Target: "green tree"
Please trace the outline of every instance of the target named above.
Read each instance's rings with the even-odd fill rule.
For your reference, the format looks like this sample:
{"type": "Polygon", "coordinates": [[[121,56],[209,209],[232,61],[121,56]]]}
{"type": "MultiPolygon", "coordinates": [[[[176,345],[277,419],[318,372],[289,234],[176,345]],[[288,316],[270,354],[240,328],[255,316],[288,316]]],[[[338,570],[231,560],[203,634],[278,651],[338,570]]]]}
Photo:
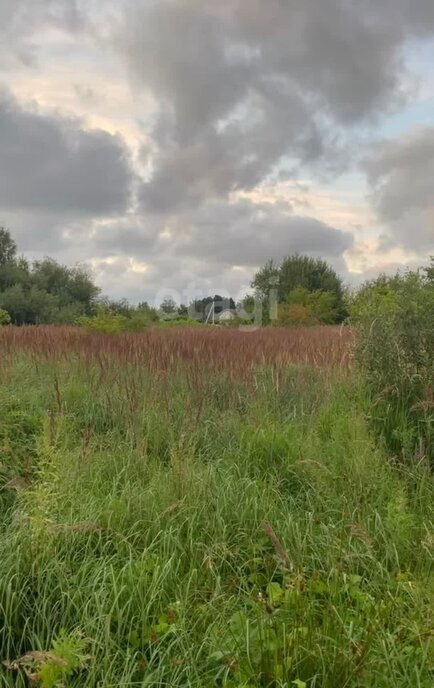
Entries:
{"type": "Polygon", "coordinates": [[[82,313],[88,314],[92,310],[96,298],[99,292],[99,288],[95,286],[88,272],[82,267],[70,267],[60,264],[56,261],[50,258],[45,258],[44,260],[34,262],[32,267],[31,280],[33,285],[40,289],[45,291],[58,298],[59,308],[70,306],[75,303],[80,304],[82,313]]]}
{"type": "Polygon", "coordinates": [[[151,322],[155,322],[159,320],[158,311],[154,308],[149,305],[147,301],[140,302],[137,306],[136,310],[139,315],[143,315],[151,322]]]}
{"type": "Polygon", "coordinates": [[[171,315],[177,313],[177,306],[175,300],[170,297],[164,299],[160,306],[161,311],[165,314],[167,315],[171,315]]]}
{"type": "Polygon", "coordinates": [[[426,280],[434,286],[434,256],[431,256],[430,261],[430,265],[424,268],[424,271],[426,276],[426,280]]]}
{"type": "Polygon", "coordinates": [[[121,315],[124,317],[130,317],[134,309],[125,298],[117,299],[111,299],[108,297],[103,297],[98,299],[98,301],[96,305],[98,309],[102,308],[116,314],[121,315]]]}
{"type": "Polygon", "coordinates": [[[302,288],[308,292],[316,293],[315,301],[322,301],[316,308],[327,309],[333,316],[330,322],[341,322],[347,315],[345,304],[345,290],[342,280],[331,266],[324,260],[303,255],[295,254],[286,257],[280,264],[270,261],[257,272],[252,282],[252,287],[265,304],[270,302],[274,292],[279,304],[287,303],[289,296],[294,290],[302,288]],[[330,295],[326,297],[319,295],[320,293],[330,295]]]}
{"type": "Polygon", "coordinates": [[[216,315],[227,309],[235,309],[235,303],[232,297],[223,297],[220,295],[216,294],[213,296],[208,296],[201,299],[197,299],[192,302],[188,308],[188,312],[191,318],[202,320],[206,320],[213,303],[214,305],[214,312],[216,315]]]}
{"type": "Polygon", "coordinates": [[[56,322],[56,314],[58,310],[58,301],[57,297],[35,286],[27,289],[21,284],[15,284],[4,291],[0,293],[0,307],[9,313],[13,324],[19,325],[28,324],[39,324],[56,322]]]}
{"type": "Polygon", "coordinates": [[[0,292],[16,284],[21,284],[26,287],[30,286],[31,277],[29,264],[23,257],[19,257],[7,262],[0,264],[0,292]]]}
{"type": "MultiPolygon", "coordinates": [[[[272,260],[270,260],[256,273],[251,283],[251,285],[254,289],[256,293],[264,302],[268,300],[271,290],[277,289],[278,298],[280,295],[280,291],[278,288],[280,281],[281,273],[280,266],[272,260]]],[[[286,294],[280,301],[284,302],[286,294]]],[[[298,287],[302,285],[294,285],[298,287]]]]}
{"type": "Polygon", "coordinates": [[[99,289],[94,283],[88,271],[81,266],[71,267],[65,266],[48,257],[30,264],[24,257],[17,257],[17,248],[8,230],[0,228],[0,299],[1,307],[9,312],[13,324],[58,323],[72,323],[81,315],[90,315],[94,311],[99,289]]]}
{"type": "Polygon", "coordinates": [[[2,227],[0,227],[0,265],[12,262],[16,259],[17,247],[11,236],[9,231],[2,227]]]}

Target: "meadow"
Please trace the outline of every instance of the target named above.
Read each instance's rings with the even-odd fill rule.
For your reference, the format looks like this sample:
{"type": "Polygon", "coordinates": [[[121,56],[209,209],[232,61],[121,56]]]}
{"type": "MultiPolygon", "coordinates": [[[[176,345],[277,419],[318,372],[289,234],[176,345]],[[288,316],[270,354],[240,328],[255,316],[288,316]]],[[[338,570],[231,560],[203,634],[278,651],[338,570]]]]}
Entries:
{"type": "Polygon", "coordinates": [[[434,487],[433,471],[422,451],[410,460],[394,455],[371,421],[374,405],[354,358],[355,335],[349,327],[269,328],[253,331],[219,328],[173,328],[115,335],[87,334],[76,327],[4,327],[0,334],[0,686],[107,688],[141,686],[348,688],[430,688],[434,681],[433,617],[434,487]]]}

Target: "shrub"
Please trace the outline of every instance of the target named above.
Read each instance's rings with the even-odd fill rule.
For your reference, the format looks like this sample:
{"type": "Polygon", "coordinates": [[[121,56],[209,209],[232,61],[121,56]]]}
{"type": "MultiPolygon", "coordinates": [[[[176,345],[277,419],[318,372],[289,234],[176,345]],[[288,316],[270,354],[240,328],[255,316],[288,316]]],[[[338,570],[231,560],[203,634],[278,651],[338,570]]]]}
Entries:
{"type": "Polygon", "coordinates": [[[9,325],[11,321],[11,318],[9,314],[6,310],[0,308],[0,326],[2,326],[9,325]]]}
{"type": "Polygon", "coordinates": [[[150,317],[144,313],[136,312],[130,317],[125,319],[123,330],[131,332],[139,332],[145,329],[150,325],[152,321],[150,317]]]}
{"type": "Polygon", "coordinates": [[[293,326],[314,324],[317,322],[313,316],[312,313],[308,307],[302,304],[292,303],[280,304],[278,307],[278,315],[277,324],[283,326],[293,326]]]}
{"type": "Polygon", "coordinates": [[[402,457],[414,456],[415,451],[421,456],[428,456],[434,463],[434,434],[433,430],[434,388],[434,283],[431,267],[423,271],[410,271],[390,277],[383,276],[365,284],[353,299],[350,308],[352,322],[359,326],[357,358],[364,370],[366,380],[373,397],[372,417],[376,426],[380,429],[390,449],[402,457]]]}
{"type": "Polygon", "coordinates": [[[104,307],[98,307],[96,314],[90,317],[82,317],[77,319],[77,324],[89,332],[97,332],[112,335],[120,333],[126,329],[127,318],[104,307]]]}
{"type": "Polygon", "coordinates": [[[318,290],[310,291],[302,287],[298,287],[290,292],[285,303],[278,304],[278,319],[277,324],[286,326],[301,325],[331,324],[337,320],[337,312],[335,306],[335,297],[331,292],[318,290]]]}

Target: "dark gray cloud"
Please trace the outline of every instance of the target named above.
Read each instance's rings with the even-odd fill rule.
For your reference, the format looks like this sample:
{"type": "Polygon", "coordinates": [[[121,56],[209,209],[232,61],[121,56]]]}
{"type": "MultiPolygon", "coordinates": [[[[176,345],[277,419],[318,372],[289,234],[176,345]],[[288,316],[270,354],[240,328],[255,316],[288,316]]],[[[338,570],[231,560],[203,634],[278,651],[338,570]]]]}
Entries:
{"type": "MultiPolygon", "coordinates": [[[[259,198],[263,180],[305,178],[345,169],[359,136],[369,138],[369,128],[406,98],[404,51],[408,45],[434,35],[434,0],[139,0],[0,0],[0,67],[13,89],[15,66],[21,79],[53,74],[51,60],[56,59],[56,75],[65,67],[65,80],[81,105],[101,118],[101,104],[91,87],[80,87],[80,65],[95,65],[95,72],[106,75],[112,64],[115,81],[120,57],[126,67],[137,97],[131,111],[125,113],[126,128],[144,130],[140,164],[149,173],[138,185],[137,206],[130,210],[130,190],[135,185],[128,153],[121,138],[102,131],[87,130],[81,122],[19,104],[8,95],[0,95],[0,224],[5,217],[25,250],[52,253],[72,260],[99,257],[105,287],[131,294],[140,292],[140,284],[178,286],[196,274],[204,285],[217,286],[219,275],[235,286],[244,272],[231,266],[244,266],[248,281],[255,266],[294,251],[324,256],[336,267],[344,270],[343,253],[352,249],[352,235],[312,218],[295,216],[290,204],[243,200],[239,192],[256,190],[249,198],[259,198]],[[149,271],[133,267],[131,256],[149,266],[149,271]]],[[[396,244],[426,249],[431,239],[429,190],[433,176],[432,131],[426,130],[406,142],[395,142],[382,146],[366,165],[374,206],[390,231],[383,248],[396,244]]]]}
{"type": "Polygon", "coordinates": [[[104,215],[125,212],[128,206],[132,176],[127,150],[121,138],[99,130],[84,130],[78,121],[68,120],[58,116],[43,114],[36,109],[25,108],[6,93],[0,93],[0,209],[32,209],[47,212],[60,212],[77,214],[104,215]]]}
{"type": "Polygon", "coordinates": [[[216,2],[197,0],[160,0],[156,2],[127,2],[122,27],[115,40],[135,80],[135,87],[144,88],[154,96],[158,110],[152,133],[155,146],[150,159],[153,174],[140,195],[144,210],[164,212],[240,189],[250,189],[269,175],[282,158],[291,158],[295,167],[309,163],[317,168],[340,157],[336,135],[389,110],[403,97],[402,77],[403,73],[402,50],[408,40],[434,34],[434,3],[430,0],[360,0],[354,3],[343,0],[285,0],[220,0],[216,2]]]}
{"type": "Polygon", "coordinates": [[[143,185],[139,198],[145,211],[163,212],[195,206],[203,200],[214,196],[223,197],[232,192],[252,189],[269,174],[282,155],[282,144],[291,141],[293,153],[300,159],[316,153],[312,148],[320,142],[314,126],[309,132],[305,128],[306,111],[302,104],[287,94],[286,99],[287,108],[265,103],[267,113],[260,125],[253,126],[240,137],[238,124],[230,123],[220,134],[213,129],[187,146],[161,148],[153,160],[154,170],[151,180],[143,185]]]}
{"type": "Polygon", "coordinates": [[[374,198],[375,204],[382,217],[387,220],[395,220],[412,211],[434,208],[434,127],[426,127],[416,131],[405,137],[384,142],[377,148],[376,152],[366,163],[369,181],[374,190],[374,198]]]}
{"type": "Polygon", "coordinates": [[[173,225],[174,244],[177,254],[181,254],[202,257],[212,256],[214,260],[227,264],[247,266],[256,266],[271,258],[278,259],[289,253],[298,252],[321,255],[327,258],[336,258],[352,246],[353,238],[351,234],[335,229],[318,220],[292,215],[289,206],[282,204],[256,203],[246,200],[230,204],[223,201],[212,201],[193,212],[174,218],[173,225]]]}
{"type": "Polygon", "coordinates": [[[163,253],[183,258],[210,260],[221,265],[258,266],[270,258],[278,259],[292,251],[324,256],[329,259],[336,259],[353,246],[353,238],[351,234],[334,228],[315,219],[293,215],[289,204],[254,203],[248,199],[230,203],[224,200],[213,200],[193,209],[167,216],[155,215],[128,221],[120,226],[104,227],[96,234],[95,240],[99,253],[104,252],[108,255],[123,253],[145,259],[163,253]]]}
{"type": "Polygon", "coordinates": [[[389,225],[389,236],[382,241],[384,246],[396,244],[415,250],[434,250],[434,127],[423,127],[405,137],[384,142],[377,147],[376,153],[365,162],[365,166],[372,191],[371,199],[381,219],[389,225]]]}

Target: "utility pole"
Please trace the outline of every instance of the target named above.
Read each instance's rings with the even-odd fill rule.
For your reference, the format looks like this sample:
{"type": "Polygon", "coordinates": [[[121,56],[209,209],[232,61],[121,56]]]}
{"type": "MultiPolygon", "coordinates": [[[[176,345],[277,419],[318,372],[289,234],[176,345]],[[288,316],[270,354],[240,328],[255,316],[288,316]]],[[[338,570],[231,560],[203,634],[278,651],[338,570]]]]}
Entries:
{"type": "Polygon", "coordinates": [[[208,324],[211,316],[212,314],[212,323],[214,326],[215,322],[215,305],[214,300],[211,305],[211,307],[208,313],[205,324],[208,324]]]}

